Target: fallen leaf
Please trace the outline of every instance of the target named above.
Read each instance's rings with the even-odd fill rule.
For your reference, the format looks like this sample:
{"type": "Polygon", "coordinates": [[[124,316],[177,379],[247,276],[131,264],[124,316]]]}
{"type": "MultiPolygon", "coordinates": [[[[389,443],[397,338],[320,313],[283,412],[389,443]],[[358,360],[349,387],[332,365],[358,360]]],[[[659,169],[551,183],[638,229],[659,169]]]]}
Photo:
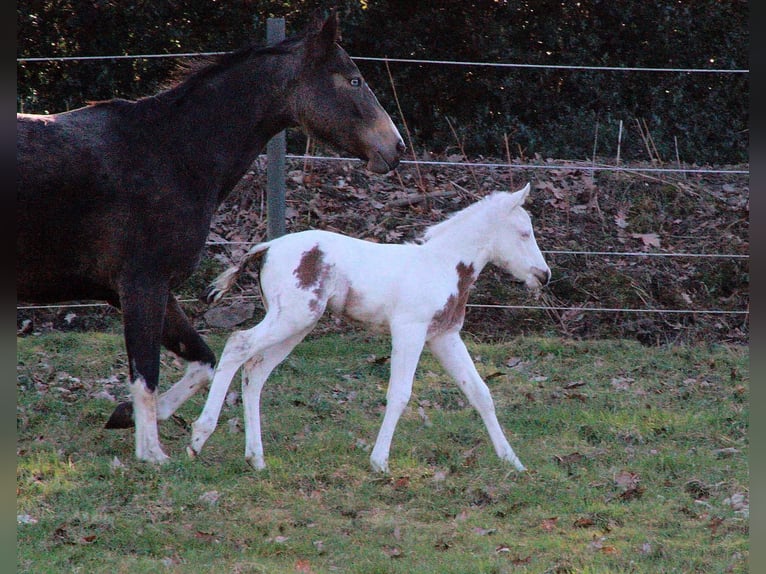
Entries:
{"type": "Polygon", "coordinates": [[[212,506],[216,504],[220,496],[217,490],[211,490],[213,491],[208,491],[199,496],[199,502],[208,504],[212,506]]]}
{"type": "Polygon", "coordinates": [[[556,455],[554,458],[558,464],[563,465],[568,465],[579,462],[585,457],[578,452],[574,452],[567,455],[561,456],[556,455]]]}
{"type": "Polygon", "coordinates": [[[711,530],[711,535],[716,535],[717,531],[720,526],[725,520],[721,517],[713,516],[710,520],[706,526],[711,530]]]}
{"type": "Polygon", "coordinates": [[[653,553],[652,552],[652,547],[651,543],[647,542],[644,542],[641,547],[640,552],[640,553],[645,555],[653,553]]]}
{"type": "Polygon", "coordinates": [[[597,537],[599,538],[594,537],[594,539],[587,545],[592,549],[597,551],[601,551],[604,547],[604,543],[606,539],[606,537],[597,537]]]}
{"type": "Polygon", "coordinates": [[[398,478],[394,482],[393,487],[398,490],[406,489],[409,485],[410,481],[410,476],[403,476],[398,478]]]}
{"type": "Polygon", "coordinates": [[[635,380],[631,378],[620,377],[616,377],[611,380],[611,385],[617,390],[626,390],[630,389],[631,385],[635,380]]]}
{"type": "Polygon", "coordinates": [[[637,486],[636,487],[628,489],[621,493],[618,498],[623,501],[627,501],[640,498],[645,491],[645,487],[637,486]]]}
{"type": "Polygon", "coordinates": [[[557,525],[558,517],[553,517],[545,519],[541,522],[541,528],[544,530],[549,532],[553,530],[557,525]]]}
{"type": "Polygon", "coordinates": [[[739,449],[732,447],[727,447],[725,448],[717,449],[711,452],[718,458],[729,458],[735,455],[740,453],[739,449]]]}
{"type": "Polygon", "coordinates": [[[564,385],[563,389],[570,389],[580,387],[586,385],[586,382],[580,381],[573,381],[575,382],[570,382],[564,385]]]}
{"type": "Polygon", "coordinates": [[[295,564],[295,571],[299,573],[306,574],[313,574],[310,563],[307,559],[298,559],[295,564]]]}
{"type": "Polygon", "coordinates": [[[387,546],[383,548],[383,552],[390,558],[399,558],[403,555],[400,549],[396,547],[389,547],[387,546]]]}
{"type": "Polygon", "coordinates": [[[37,519],[28,514],[19,514],[21,515],[17,515],[17,524],[35,524],[39,521],[37,519]]]}
{"type": "Polygon", "coordinates": [[[614,481],[617,486],[626,489],[635,488],[640,481],[640,476],[636,473],[629,471],[622,471],[615,476],[614,481]]]}
{"type": "Polygon", "coordinates": [[[594,526],[595,522],[590,518],[586,517],[583,517],[576,519],[573,525],[578,528],[588,528],[594,526]]]}
{"type": "Polygon", "coordinates": [[[651,233],[643,234],[635,233],[630,236],[635,239],[640,239],[643,243],[644,247],[653,247],[660,248],[660,239],[656,233],[651,233]]]}
{"type": "Polygon", "coordinates": [[[194,535],[197,539],[206,541],[207,542],[212,542],[216,539],[213,533],[206,532],[198,530],[197,530],[194,535]]]}
{"type": "Polygon", "coordinates": [[[283,544],[287,542],[290,538],[288,537],[279,535],[273,538],[272,541],[278,544],[283,544]]]}

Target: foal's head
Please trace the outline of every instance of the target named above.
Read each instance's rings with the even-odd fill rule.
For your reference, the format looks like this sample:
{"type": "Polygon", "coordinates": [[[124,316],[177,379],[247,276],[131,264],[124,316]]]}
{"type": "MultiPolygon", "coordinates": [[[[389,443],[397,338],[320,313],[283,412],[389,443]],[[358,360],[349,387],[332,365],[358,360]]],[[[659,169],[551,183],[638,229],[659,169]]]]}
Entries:
{"type": "Polygon", "coordinates": [[[530,216],[522,206],[529,193],[530,187],[528,183],[523,189],[513,193],[496,193],[491,198],[493,213],[493,233],[491,261],[503,268],[531,289],[538,289],[550,281],[551,272],[536,242],[530,216]]]}
{"type": "Polygon", "coordinates": [[[295,88],[292,92],[290,106],[295,119],[307,132],[366,161],[368,170],[378,173],[385,173],[396,167],[405,148],[402,138],[392,121],[362,77],[357,67],[338,43],[340,36],[337,15],[333,13],[325,21],[315,18],[305,33],[302,61],[295,88]]]}

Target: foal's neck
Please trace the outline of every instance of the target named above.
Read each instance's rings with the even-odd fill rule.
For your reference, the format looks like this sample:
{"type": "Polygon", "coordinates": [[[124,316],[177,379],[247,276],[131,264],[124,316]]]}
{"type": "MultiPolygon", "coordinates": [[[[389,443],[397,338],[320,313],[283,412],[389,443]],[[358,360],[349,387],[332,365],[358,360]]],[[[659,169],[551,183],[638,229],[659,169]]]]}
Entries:
{"type": "Polygon", "coordinates": [[[455,265],[459,263],[472,264],[477,276],[488,262],[490,257],[490,244],[487,240],[487,234],[478,228],[479,227],[464,227],[456,228],[432,237],[422,244],[423,248],[429,250],[442,261],[450,265],[455,265]]]}

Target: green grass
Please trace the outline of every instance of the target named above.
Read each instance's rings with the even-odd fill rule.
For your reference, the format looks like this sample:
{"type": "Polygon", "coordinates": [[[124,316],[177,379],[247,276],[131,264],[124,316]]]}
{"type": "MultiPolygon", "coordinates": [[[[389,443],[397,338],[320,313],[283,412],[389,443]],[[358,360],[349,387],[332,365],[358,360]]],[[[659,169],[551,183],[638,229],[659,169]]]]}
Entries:
{"type": "MultiPolygon", "coordinates": [[[[17,411],[17,514],[25,518],[17,525],[17,572],[198,573],[346,572],[351,573],[628,573],[746,572],[748,552],[748,411],[749,377],[747,348],[714,345],[649,348],[627,341],[579,342],[554,338],[521,338],[501,344],[468,343],[478,367],[491,388],[499,417],[511,444],[530,471],[519,475],[496,458],[481,420],[427,352],[420,362],[411,403],[393,438],[390,477],[371,473],[368,458],[382,417],[389,363],[388,340],[356,334],[321,336],[305,341],[275,372],[263,391],[263,430],[267,469],[257,474],[244,463],[244,433],[230,433],[228,420],[242,417],[242,404],[224,407],[218,428],[194,462],[185,456],[190,424],[200,412],[205,396],[195,397],[159,429],[171,462],[159,469],[133,460],[133,432],[102,429],[115,404],[103,392],[125,399],[126,357],[120,335],[67,333],[18,338],[17,411]]],[[[182,365],[163,354],[163,388],[182,374],[182,365]]],[[[211,343],[219,353],[225,338],[212,336],[211,343]]]]}

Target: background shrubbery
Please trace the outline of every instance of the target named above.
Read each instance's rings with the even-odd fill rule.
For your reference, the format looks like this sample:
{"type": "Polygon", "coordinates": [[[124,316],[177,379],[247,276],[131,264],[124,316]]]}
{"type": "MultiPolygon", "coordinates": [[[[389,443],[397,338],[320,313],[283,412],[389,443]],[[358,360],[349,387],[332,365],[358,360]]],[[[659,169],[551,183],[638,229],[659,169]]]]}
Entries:
{"type": "MultiPolygon", "coordinates": [[[[614,157],[620,119],[632,133],[623,139],[621,154],[625,160],[648,159],[646,147],[636,132],[636,119],[646,123],[662,160],[719,164],[747,162],[749,74],[650,73],[442,66],[392,63],[390,69],[405,118],[418,147],[441,153],[459,142],[467,154],[505,157],[505,135],[513,155],[581,159],[595,155],[614,157]]],[[[405,2],[400,0],[336,1],[341,15],[344,45],[352,56],[365,56],[484,62],[630,67],[748,69],[749,38],[747,1],[643,2],[477,1],[405,2]]],[[[46,0],[17,5],[18,57],[172,53],[231,50],[251,41],[263,42],[267,17],[285,16],[289,33],[300,30],[313,10],[328,3],[312,0],[291,2],[190,0],[186,2],[133,2],[46,0]]],[[[25,63],[18,66],[17,109],[30,112],[55,112],[82,106],[86,101],[115,97],[136,98],[157,91],[178,62],[172,59],[129,59],[68,62],[25,63]]],[[[358,62],[385,107],[395,115],[396,107],[386,66],[378,62],[358,62]]]]}

